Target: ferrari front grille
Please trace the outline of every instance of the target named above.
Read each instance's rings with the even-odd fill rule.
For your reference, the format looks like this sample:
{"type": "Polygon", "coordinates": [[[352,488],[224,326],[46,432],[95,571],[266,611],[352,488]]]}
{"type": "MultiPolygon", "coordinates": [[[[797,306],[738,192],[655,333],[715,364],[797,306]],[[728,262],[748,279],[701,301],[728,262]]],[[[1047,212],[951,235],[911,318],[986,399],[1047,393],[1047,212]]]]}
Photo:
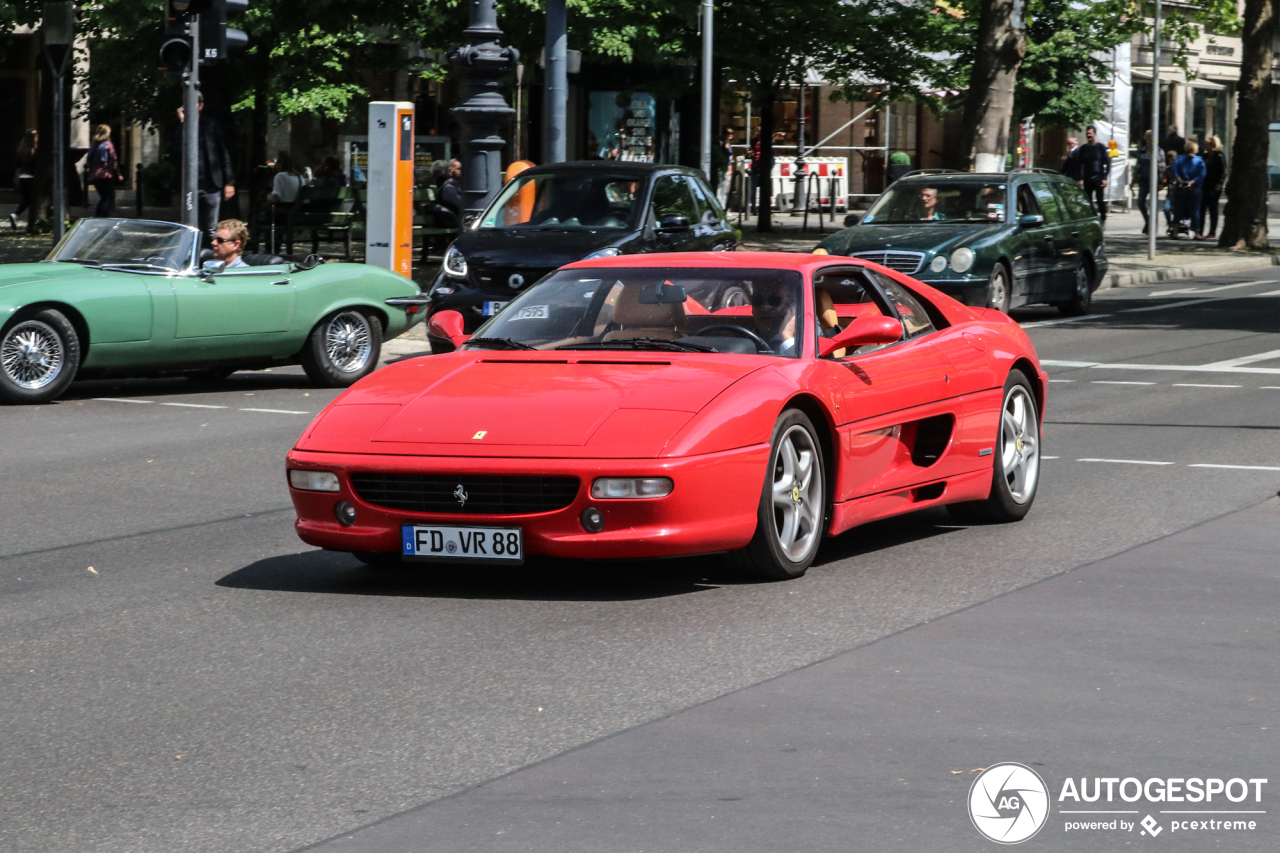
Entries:
{"type": "Polygon", "coordinates": [[[891,251],[889,252],[879,252],[859,253],[854,256],[909,275],[915,274],[921,268],[925,256],[924,253],[891,251]]]}
{"type": "Polygon", "coordinates": [[[361,499],[371,504],[390,509],[425,513],[495,515],[515,515],[555,511],[569,506],[578,494],[581,481],[576,477],[473,475],[401,474],[364,472],[351,474],[352,486],[361,499]]]}

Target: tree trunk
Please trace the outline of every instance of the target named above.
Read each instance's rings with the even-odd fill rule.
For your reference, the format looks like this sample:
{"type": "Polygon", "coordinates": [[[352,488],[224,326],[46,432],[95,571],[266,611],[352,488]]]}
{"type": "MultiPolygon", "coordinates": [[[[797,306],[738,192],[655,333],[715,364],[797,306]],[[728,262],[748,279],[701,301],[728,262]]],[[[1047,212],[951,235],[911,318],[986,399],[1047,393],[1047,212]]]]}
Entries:
{"type": "Polygon", "coordinates": [[[1276,11],[1273,0],[1246,0],[1243,15],[1242,54],[1235,137],[1226,192],[1228,198],[1219,245],[1230,248],[1264,250],[1269,248],[1267,220],[1269,124],[1271,120],[1272,58],[1272,41],[1276,27],[1276,11]]]}
{"type": "Polygon", "coordinates": [[[760,129],[761,155],[759,165],[757,210],[758,214],[757,225],[757,232],[773,232],[771,202],[772,188],[772,170],[774,162],[773,144],[775,91],[770,89],[768,93],[756,104],[760,110],[760,129]]]}
{"type": "Polygon", "coordinates": [[[978,32],[976,60],[971,75],[964,109],[961,148],[969,167],[982,171],[1004,171],[1017,75],[1026,52],[1025,15],[1025,0],[983,0],[978,32]]]}

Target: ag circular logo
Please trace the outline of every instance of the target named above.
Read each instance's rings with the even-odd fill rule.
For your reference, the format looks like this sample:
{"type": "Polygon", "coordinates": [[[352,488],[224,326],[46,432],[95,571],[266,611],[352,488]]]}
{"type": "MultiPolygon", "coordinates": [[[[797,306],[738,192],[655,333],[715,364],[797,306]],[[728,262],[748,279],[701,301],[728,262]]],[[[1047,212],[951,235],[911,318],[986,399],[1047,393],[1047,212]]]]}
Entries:
{"type": "Polygon", "coordinates": [[[517,273],[511,275],[508,280],[509,286],[513,289],[518,289],[523,285],[525,280],[523,275],[517,273]]]}
{"type": "Polygon", "coordinates": [[[1046,822],[1049,812],[1049,793],[1043,779],[1033,769],[1017,763],[1005,762],[987,768],[973,782],[969,797],[969,814],[976,829],[987,838],[1000,844],[1017,844],[1033,837],[1046,822]]]}

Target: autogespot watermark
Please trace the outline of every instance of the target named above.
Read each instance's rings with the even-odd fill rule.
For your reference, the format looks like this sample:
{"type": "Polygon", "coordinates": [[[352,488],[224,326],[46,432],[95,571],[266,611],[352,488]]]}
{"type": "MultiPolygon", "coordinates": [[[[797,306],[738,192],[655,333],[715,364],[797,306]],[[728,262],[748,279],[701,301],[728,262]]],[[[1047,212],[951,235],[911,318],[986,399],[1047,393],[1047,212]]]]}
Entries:
{"type": "Polygon", "coordinates": [[[975,828],[985,837],[1000,844],[1017,844],[1032,838],[1047,824],[1060,822],[1064,833],[1133,833],[1153,839],[1168,831],[1170,836],[1186,833],[1221,834],[1256,831],[1266,811],[1262,801],[1267,778],[1167,777],[1069,777],[1062,781],[1055,802],[1044,779],[1029,766],[1004,761],[984,769],[972,784],[968,801],[969,814],[975,828]]]}

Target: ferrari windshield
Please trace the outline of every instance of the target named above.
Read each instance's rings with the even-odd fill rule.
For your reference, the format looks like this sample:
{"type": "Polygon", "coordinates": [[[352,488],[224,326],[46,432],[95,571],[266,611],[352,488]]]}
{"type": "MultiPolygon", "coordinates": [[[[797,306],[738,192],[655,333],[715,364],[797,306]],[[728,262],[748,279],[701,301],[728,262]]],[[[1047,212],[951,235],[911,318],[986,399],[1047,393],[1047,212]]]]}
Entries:
{"type": "Polygon", "coordinates": [[[472,348],[516,349],[653,350],[705,353],[722,352],[799,357],[801,348],[798,317],[802,314],[802,276],[796,271],[770,269],[629,268],[583,269],[560,270],[516,298],[474,334],[465,346],[472,348]]]}
{"type": "Polygon", "coordinates": [[[862,224],[893,224],[935,222],[987,223],[1006,221],[1006,184],[998,182],[966,182],[942,181],[932,184],[918,180],[896,183],[881,196],[863,219],[862,224]]]}
{"type": "Polygon", "coordinates": [[[636,176],[580,171],[562,172],[520,176],[507,185],[475,226],[479,229],[558,230],[588,230],[637,228],[642,207],[645,182],[636,176]]]}
{"type": "Polygon", "coordinates": [[[84,218],[77,223],[47,257],[49,261],[84,263],[142,270],[183,271],[191,264],[195,231],[180,225],[155,221],[99,218],[84,218]]]}

